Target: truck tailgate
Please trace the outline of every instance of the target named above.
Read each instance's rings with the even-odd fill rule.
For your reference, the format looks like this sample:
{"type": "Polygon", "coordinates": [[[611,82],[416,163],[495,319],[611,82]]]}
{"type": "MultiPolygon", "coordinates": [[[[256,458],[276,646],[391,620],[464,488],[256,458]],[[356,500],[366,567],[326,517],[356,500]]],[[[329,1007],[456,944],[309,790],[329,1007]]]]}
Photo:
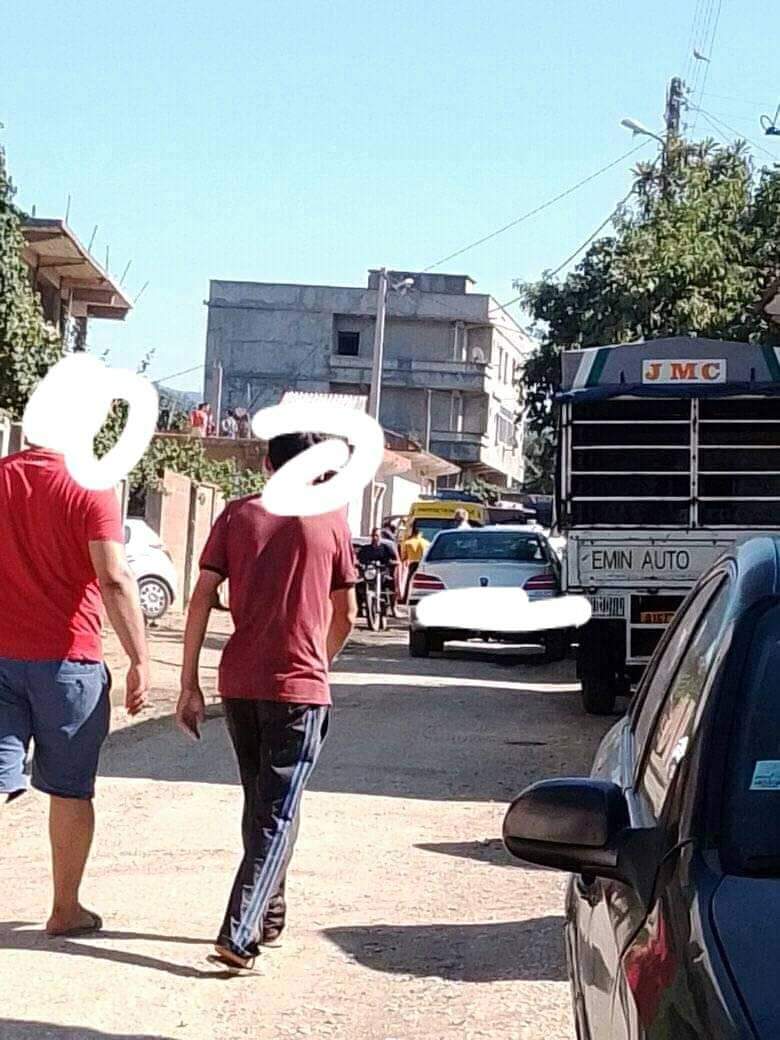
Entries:
{"type": "Polygon", "coordinates": [[[644,533],[622,532],[581,534],[570,531],[566,553],[566,588],[615,587],[623,588],[678,585],[689,586],[736,540],[732,534],[714,537],[709,533],[690,532],[649,536],[644,533]]]}

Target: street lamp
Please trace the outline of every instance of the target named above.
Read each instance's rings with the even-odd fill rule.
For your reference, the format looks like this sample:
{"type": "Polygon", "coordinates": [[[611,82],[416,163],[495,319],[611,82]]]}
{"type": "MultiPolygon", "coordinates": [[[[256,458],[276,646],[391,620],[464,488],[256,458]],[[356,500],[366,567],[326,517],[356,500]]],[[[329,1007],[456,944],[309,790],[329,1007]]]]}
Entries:
{"type": "Polygon", "coordinates": [[[648,136],[657,140],[665,147],[667,142],[662,136],[652,131],[636,120],[629,118],[625,118],[620,121],[622,126],[632,131],[634,135],[648,136]]]}

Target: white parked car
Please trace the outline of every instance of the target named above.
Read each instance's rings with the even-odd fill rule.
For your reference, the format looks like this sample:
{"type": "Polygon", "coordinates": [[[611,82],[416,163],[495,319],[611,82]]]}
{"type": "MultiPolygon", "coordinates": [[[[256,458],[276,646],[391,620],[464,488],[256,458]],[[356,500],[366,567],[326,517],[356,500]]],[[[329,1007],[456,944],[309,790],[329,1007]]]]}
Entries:
{"type": "Polygon", "coordinates": [[[170,555],[156,532],[141,519],[130,518],[125,521],[125,547],[129,565],[138,582],[140,600],[143,613],[147,620],[159,620],[170,607],[177,595],[177,580],[176,571],[170,555]]]}
{"type": "MultiPolygon", "coordinates": [[[[410,611],[409,650],[412,657],[428,656],[431,651],[441,651],[446,641],[472,639],[507,641],[506,634],[477,630],[473,619],[464,619],[463,624],[445,629],[425,627],[416,607],[424,596],[446,590],[486,587],[522,587],[532,602],[558,596],[561,588],[560,562],[541,529],[527,525],[496,525],[479,528],[442,531],[433,540],[413,577],[409,599],[410,611]]],[[[548,660],[559,660],[567,655],[571,634],[562,630],[534,633],[533,643],[541,642],[548,660]]],[[[512,633],[513,642],[527,633],[512,633]]]]}

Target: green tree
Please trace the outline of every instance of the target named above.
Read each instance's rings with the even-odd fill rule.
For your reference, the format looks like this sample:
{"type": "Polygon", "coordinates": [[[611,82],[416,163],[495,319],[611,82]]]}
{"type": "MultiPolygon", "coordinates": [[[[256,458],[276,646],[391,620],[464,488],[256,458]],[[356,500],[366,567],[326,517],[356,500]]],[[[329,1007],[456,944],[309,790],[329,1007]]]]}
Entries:
{"type": "Polygon", "coordinates": [[[31,285],[29,271],[23,257],[24,240],[21,229],[21,215],[13,202],[15,190],[7,172],[4,148],[0,147],[0,409],[4,409],[15,419],[21,418],[26,402],[37,383],[62,355],[62,348],[56,330],[44,321],[40,301],[31,285]]]}
{"type": "Polygon", "coordinates": [[[680,335],[779,343],[778,329],[769,324],[757,305],[763,291],[780,270],[780,173],[764,169],[757,173],[742,141],[725,148],[709,140],[697,143],[680,141],[671,149],[665,169],[655,163],[638,166],[630,201],[619,207],[613,218],[614,234],[594,241],[576,268],[560,281],[546,274],[539,282],[517,285],[540,335],[539,346],[526,362],[521,378],[521,402],[529,428],[534,470],[542,472],[542,483],[550,490],[554,468],[555,392],[559,386],[560,350],[680,335]]]}

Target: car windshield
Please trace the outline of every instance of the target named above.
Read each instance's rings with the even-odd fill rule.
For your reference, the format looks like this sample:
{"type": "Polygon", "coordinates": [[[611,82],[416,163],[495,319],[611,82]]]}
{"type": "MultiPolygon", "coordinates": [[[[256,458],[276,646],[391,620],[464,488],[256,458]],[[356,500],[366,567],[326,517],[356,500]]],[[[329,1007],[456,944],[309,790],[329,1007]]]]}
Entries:
{"type": "Polygon", "coordinates": [[[448,517],[430,518],[418,518],[414,518],[418,532],[429,542],[441,531],[452,527],[454,523],[453,519],[448,517]]]}
{"type": "Polygon", "coordinates": [[[521,532],[497,532],[465,530],[441,535],[430,548],[427,559],[433,561],[503,560],[517,562],[540,562],[545,560],[542,544],[536,534],[521,532]]]}

